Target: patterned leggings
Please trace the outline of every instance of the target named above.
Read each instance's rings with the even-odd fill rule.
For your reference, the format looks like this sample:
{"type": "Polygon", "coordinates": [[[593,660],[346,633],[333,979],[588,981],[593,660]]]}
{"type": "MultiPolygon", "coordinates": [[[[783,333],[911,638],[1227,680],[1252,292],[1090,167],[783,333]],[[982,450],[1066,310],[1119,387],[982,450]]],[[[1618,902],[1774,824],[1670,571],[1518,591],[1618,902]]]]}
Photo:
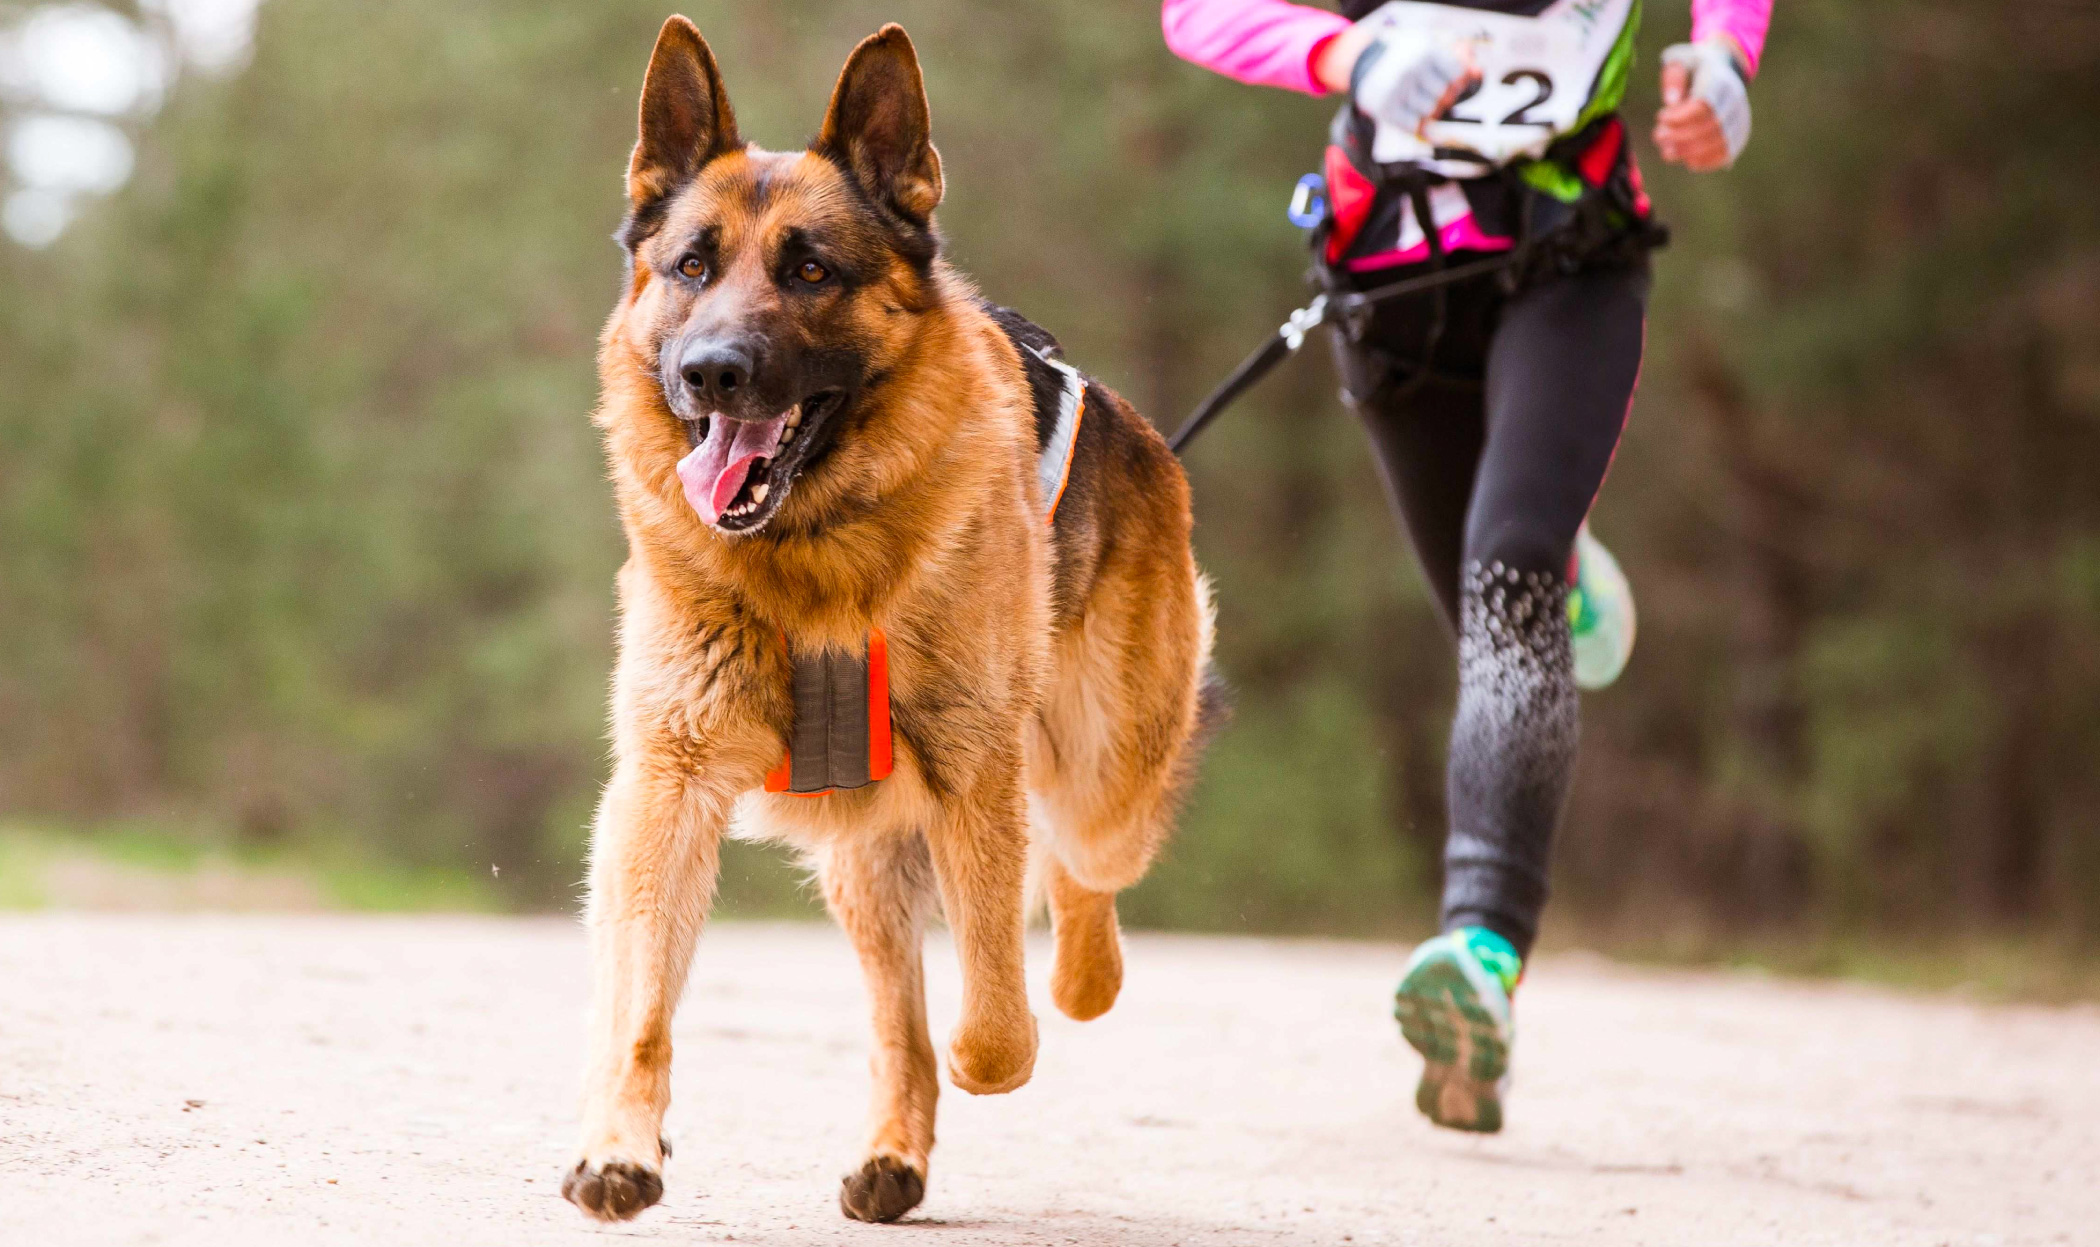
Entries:
{"type": "MultiPolygon", "coordinates": [[[[1415,377],[1433,334],[1433,301],[1423,296],[1382,306],[1360,345],[1335,339],[1346,395],[1367,429],[1389,496],[1458,642],[1459,692],[1449,754],[1443,926],[1485,925],[1528,954],[1546,897],[1551,841],[1568,789],[1577,744],[1578,716],[1566,613],[1572,545],[1615,453],[1640,369],[1648,279],[1645,269],[1615,269],[1557,278],[1509,298],[1490,277],[1451,288],[1428,378],[1415,377]]],[[[1407,274],[1390,271],[1376,275],[1381,283],[1407,274]]]]}

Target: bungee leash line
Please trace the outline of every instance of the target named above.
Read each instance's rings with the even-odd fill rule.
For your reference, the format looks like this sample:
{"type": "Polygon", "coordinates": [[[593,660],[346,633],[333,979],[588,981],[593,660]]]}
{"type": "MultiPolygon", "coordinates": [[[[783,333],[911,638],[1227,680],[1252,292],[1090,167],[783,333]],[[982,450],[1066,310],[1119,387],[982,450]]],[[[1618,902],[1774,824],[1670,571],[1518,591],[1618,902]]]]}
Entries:
{"type": "Polygon", "coordinates": [[[1483,260],[1447,268],[1362,291],[1330,291],[1319,294],[1306,306],[1295,311],[1263,344],[1239,363],[1173,434],[1168,443],[1177,456],[1218,414],[1303,346],[1309,332],[1333,317],[1354,339],[1377,305],[1393,299],[1421,293],[1506,268],[1518,259],[1517,249],[1483,260]]]}

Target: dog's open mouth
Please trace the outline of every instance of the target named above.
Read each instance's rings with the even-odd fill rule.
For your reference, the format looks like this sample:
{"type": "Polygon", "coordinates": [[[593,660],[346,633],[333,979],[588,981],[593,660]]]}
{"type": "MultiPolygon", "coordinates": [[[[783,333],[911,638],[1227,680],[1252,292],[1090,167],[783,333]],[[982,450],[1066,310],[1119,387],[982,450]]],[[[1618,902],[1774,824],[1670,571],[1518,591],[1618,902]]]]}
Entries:
{"type": "Polygon", "coordinates": [[[758,530],[778,509],[805,462],[814,433],[843,397],[840,391],[825,391],[801,401],[771,419],[758,421],[733,419],[717,412],[686,424],[694,448],[678,464],[678,473],[686,498],[703,520],[720,531],[737,535],[758,530]]]}

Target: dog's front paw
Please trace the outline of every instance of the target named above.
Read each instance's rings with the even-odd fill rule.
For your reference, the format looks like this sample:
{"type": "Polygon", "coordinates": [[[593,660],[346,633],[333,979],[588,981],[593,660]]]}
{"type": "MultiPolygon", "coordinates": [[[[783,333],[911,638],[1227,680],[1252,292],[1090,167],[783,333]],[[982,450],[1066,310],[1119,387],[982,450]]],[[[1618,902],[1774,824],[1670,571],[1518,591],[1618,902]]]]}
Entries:
{"type": "Polygon", "coordinates": [[[924,1197],[925,1177],[923,1170],[895,1157],[884,1155],[870,1158],[861,1169],[841,1178],[840,1209],[848,1218],[869,1222],[891,1222],[918,1206],[924,1197]]]}
{"type": "Polygon", "coordinates": [[[562,1182],[562,1195],[591,1217],[610,1222],[630,1219],[660,1200],[663,1192],[662,1178],[656,1169],[635,1162],[616,1160],[594,1165],[588,1159],[579,1161],[562,1182]]]}

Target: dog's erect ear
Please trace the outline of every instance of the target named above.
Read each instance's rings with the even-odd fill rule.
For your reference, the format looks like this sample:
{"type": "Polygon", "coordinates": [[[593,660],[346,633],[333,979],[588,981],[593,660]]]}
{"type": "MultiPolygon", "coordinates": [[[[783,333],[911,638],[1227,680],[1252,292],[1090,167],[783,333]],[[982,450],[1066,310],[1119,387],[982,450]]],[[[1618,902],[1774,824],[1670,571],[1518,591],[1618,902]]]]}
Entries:
{"type": "Polygon", "coordinates": [[[930,140],[930,114],[916,53],[905,30],[893,22],[863,41],[850,56],[838,80],[815,149],[841,161],[871,196],[917,224],[924,224],[944,194],[940,159],[930,140]]]}
{"type": "Polygon", "coordinates": [[[712,52],[693,24],[686,17],[673,15],[663,24],[654,48],[642,91],[638,141],[631,158],[628,180],[629,205],[637,207],[667,195],[711,159],[741,147],[735,117],[712,52]]]}

